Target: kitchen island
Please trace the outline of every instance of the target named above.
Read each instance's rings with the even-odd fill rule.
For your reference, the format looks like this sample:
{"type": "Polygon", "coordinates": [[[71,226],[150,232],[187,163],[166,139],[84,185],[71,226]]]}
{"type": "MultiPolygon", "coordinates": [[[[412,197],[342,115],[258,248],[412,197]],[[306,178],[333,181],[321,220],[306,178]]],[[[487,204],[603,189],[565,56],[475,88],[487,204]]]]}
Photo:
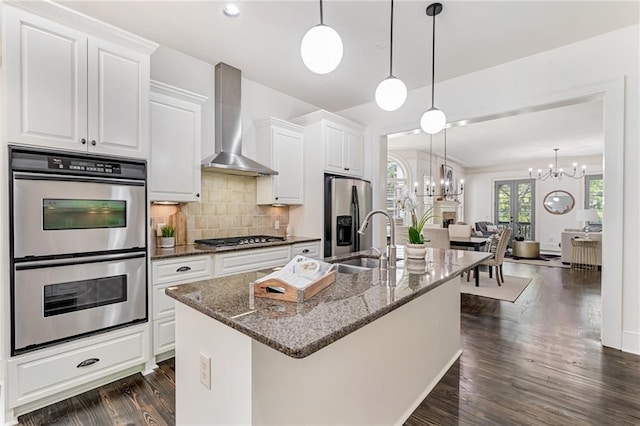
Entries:
{"type": "MultiPolygon", "coordinates": [[[[460,355],[460,301],[459,280],[454,279],[486,258],[489,254],[468,251],[429,249],[426,262],[398,266],[395,276],[381,282],[378,269],[352,274],[337,273],[337,281],[304,303],[294,303],[254,297],[250,283],[266,275],[269,271],[246,273],[167,288],[166,294],[182,303],[176,303],[176,415],[178,425],[281,424],[311,424],[348,425],[400,424],[410,415],[460,355]],[[211,377],[204,372],[210,359],[211,377]]],[[[371,255],[368,251],[357,255],[371,255]]]]}

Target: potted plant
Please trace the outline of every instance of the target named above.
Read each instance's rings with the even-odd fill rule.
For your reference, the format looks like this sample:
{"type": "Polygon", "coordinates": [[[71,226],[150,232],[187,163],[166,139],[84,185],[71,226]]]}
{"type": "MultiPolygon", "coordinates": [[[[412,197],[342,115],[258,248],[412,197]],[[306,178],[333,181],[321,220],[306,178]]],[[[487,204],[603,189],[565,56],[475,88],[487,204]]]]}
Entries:
{"type": "Polygon", "coordinates": [[[174,233],[176,228],[171,224],[167,224],[161,227],[161,241],[160,248],[169,248],[174,247],[175,243],[174,233]]]}
{"type": "Polygon", "coordinates": [[[429,240],[425,240],[422,231],[429,219],[435,217],[432,213],[432,208],[428,208],[418,220],[416,213],[414,208],[411,212],[411,224],[408,228],[408,243],[405,249],[407,258],[412,259],[424,259],[426,254],[426,243],[429,240]]]}

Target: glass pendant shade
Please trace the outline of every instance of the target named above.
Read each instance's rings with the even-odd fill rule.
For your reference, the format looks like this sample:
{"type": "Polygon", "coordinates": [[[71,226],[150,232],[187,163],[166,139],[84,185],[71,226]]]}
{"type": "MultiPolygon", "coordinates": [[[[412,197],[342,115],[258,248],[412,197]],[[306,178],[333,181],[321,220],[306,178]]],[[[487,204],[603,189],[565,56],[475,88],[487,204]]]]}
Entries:
{"type": "Polygon", "coordinates": [[[317,74],[326,74],[336,69],[341,61],[343,54],[343,46],[342,41],[338,33],[332,28],[324,24],[320,24],[310,29],[303,38],[301,45],[301,56],[304,63],[308,69],[317,74]]]}
{"type": "Polygon", "coordinates": [[[405,84],[398,78],[391,76],[381,82],[377,87],[375,93],[375,99],[378,106],[385,111],[395,111],[403,105],[407,97],[407,89],[405,84]]]}
{"type": "Polygon", "coordinates": [[[433,107],[426,112],[422,115],[420,122],[420,126],[423,131],[429,134],[434,134],[438,133],[443,130],[446,124],[446,117],[445,113],[438,109],[433,107]]]}

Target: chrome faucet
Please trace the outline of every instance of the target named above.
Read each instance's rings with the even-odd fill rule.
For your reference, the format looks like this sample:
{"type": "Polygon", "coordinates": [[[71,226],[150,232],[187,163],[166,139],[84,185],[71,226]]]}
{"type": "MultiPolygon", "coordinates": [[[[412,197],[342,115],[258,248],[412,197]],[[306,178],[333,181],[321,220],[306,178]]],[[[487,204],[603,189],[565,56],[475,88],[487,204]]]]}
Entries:
{"type": "Polygon", "coordinates": [[[396,269],[396,256],[395,233],[395,224],[394,220],[386,211],[380,210],[373,210],[367,214],[362,223],[358,232],[358,233],[363,235],[369,223],[371,217],[376,214],[381,214],[386,216],[389,222],[390,228],[390,242],[388,246],[388,264],[390,269],[396,269]]]}

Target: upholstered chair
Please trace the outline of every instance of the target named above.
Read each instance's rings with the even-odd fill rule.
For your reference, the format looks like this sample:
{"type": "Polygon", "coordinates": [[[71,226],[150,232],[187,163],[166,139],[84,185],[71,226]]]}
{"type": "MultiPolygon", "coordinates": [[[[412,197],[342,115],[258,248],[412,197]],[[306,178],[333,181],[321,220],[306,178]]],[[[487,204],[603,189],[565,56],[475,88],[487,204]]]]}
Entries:
{"type": "Polygon", "coordinates": [[[428,228],[424,227],[422,232],[425,239],[426,246],[429,247],[448,249],[450,248],[449,230],[446,228],[428,228]]]}
{"type": "MultiPolygon", "coordinates": [[[[495,251],[492,257],[480,263],[489,267],[490,274],[491,276],[491,268],[496,267],[496,280],[498,285],[501,286],[501,283],[504,283],[504,278],[502,270],[502,266],[507,248],[507,245],[512,234],[512,228],[506,228],[501,233],[497,239],[497,243],[493,244],[495,251]]],[[[490,240],[488,248],[490,252],[493,250],[491,242],[490,240]]],[[[467,274],[467,281],[469,281],[471,274],[467,274]]]]}
{"type": "Polygon", "coordinates": [[[452,224],[448,226],[449,232],[449,238],[470,238],[473,234],[471,225],[465,224],[452,224]]]}

